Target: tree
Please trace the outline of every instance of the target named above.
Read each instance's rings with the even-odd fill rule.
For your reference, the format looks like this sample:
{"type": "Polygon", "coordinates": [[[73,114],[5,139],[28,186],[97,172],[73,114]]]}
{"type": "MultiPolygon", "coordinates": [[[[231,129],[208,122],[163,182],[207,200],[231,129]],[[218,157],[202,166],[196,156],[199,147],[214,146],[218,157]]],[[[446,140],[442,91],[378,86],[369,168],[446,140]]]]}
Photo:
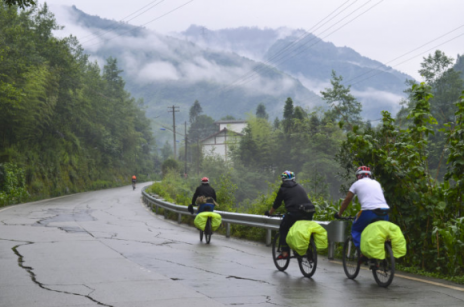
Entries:
{"type": "Polygon", "coordinates": [[[5,4],[6,3],[9,6],[17,5],[23,9],[30,6],[35,5],[36,5],[36,2],[33,0],[3,0],[5,4]]]}
{"type": "Polygon", "coordinates": [[[164,145],[161,149],[161,155],[164,161],[168,159],[174,155],[172,147],[167,140],[164,145]]]}
{"type": "Polygon", "coordinates": [[[326,88],[325,91],[321,91],[323,98],[330,107],[330,109],[327,113],[328,117],[335,121],[340,120],[350,128],[361,123],[361,116],[362,106],[350,92],[350,86],[346,87],[342,84],[343,79],[342,76],[337,76],[335,71],[332,71],[332,77],[331,81],[332,88],[326,88]]]}
{"type": "Polygon", "coordinates": [[[441,50],[436,50],[433,56],[432,55],[428,55],[421,64],[422,69],[419,70],[419,73],[425,78],[425,82],[430,85],[434,83],[443,73],[446,70],[448,66],[452,64],[453,59],[446,56],[441,50]]]}
{"type": "Polygon", "coordinates": [[[189,115],[189,119],[191,124],[195,122],[197,117],[203,112],[200,104],[197,99],[195,101],[191,108],[190,107],[189,115]]]}
{"type": "Polygon", "coordinates": [[[265,119],[267,120],[269,116],[266,111],[265,105],[261,103],[257,106],[256,113],[256,117],[259,118],[265,119]]]}
{"type": "Polygon", "coordinates": [[[200,115],[195,118],[195,120],[191,125],[188,132],[188,139],[194,142],[198,141],[208,136],[217,132],[218,132],[218,129],[216,124],[214,124],[214,119],[209,116],[205,115],[200,115]]]}
{"type": "Polygon", "coordinates": [[[285,103],[283,115],[282,125],[285,133],[289,133],[291,130],[292,125],[292,121],[294,117],[294,111],[293,100],[289,97],[288,97],[285,103]]]}

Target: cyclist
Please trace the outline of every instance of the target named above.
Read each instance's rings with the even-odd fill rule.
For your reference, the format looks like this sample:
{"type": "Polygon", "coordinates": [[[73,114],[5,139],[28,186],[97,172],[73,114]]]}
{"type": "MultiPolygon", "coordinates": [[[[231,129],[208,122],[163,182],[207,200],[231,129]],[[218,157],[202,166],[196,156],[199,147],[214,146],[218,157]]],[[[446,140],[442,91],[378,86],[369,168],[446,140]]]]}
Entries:
{"type": "Polygon", "coordinates": [[[358,213],[355,220],[352,225],[352,236],[355,247],[360,247],[361,234],[367,225],[375,220],[389,220],[389,207],[385,199],[380,183],[372,178],[372,174],[369,167],[363,166],[357,167],[356,175],[357,181],[355,181],[349,189],[349,191],[341,205],[339,212],[334,215],[335,218],[339,218],[349,205],[354,196],[356,194],[361,204],[361,209],[358,213]]]}
{"type": "Polygon", "coordinates": [[[315,212],[315,208],[303,187],[295,182],[295,176],[293,172],[286,170],[281,175],[282,183],[278,192],[272,208],[264,213],[266,215],[272,215],[281,205],[283,200],[285,204],[285,208],[287,211],[283,218],[279,229],[280,237],[280,243],[282,254],[277,257],[279,259],[284,259],[288,258],[290,249],[286,242],[286,237],[292,225],[299,220],[311,220],[315,212]]]}
{"type": "Polygon", "coordinates": [[[136,187],[136,179],[137,179],[135,175],[133,175],[132,178],[132,184],[134,190],[136,187]]]}
{"type": "Polygon", "coordinates": [[[210,197],[215,201],[217,200],[216,197],[216,193],[214,189],[210,186],[208,177],[203,177],[201,180],[201,185],[197,187],[192,199],[191,205],[188,206],[188,210],[192,215],[193,213],[193,206],[196,204],[196,200],[199,196],[203,196],[207,198],[210,197]]]}

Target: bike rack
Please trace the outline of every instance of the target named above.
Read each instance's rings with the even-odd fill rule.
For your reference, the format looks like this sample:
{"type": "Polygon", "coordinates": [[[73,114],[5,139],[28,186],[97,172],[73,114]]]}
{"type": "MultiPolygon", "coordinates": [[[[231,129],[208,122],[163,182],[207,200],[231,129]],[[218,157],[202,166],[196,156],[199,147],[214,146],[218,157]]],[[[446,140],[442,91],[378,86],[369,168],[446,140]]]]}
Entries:
{"type": "MultiPolygon", "coordinates": [[[[222,222],[226,229],[226,237],[230,237],[230,224],[243,225],[253,227],[263,228],[267,230],[266,235],[266,245],[270,247],[271,243],[272,231],[277,231],[279,228],[281,220],[280,218],[270,217],[259,215],[237,213],[214,210],[222,216],[222,222]]],[[[333,260],[335,251],[335,243],[343,243],[348,235],[348,221],[315,221],[327,230],[329,244],[328,253],[328,258],[333,260]]],[[[186,206],[178,205],[167,202],[153,195],[150,195],[144,191],[148,186],[142,188],[143,203],[158,215],[158,209],[161,208],[165,209],[164,213],[164,217],[167,218],[167,210],[178,214],[177,222],[181,223],[182,215],[192,216],[191,215],[186,206]]]]}

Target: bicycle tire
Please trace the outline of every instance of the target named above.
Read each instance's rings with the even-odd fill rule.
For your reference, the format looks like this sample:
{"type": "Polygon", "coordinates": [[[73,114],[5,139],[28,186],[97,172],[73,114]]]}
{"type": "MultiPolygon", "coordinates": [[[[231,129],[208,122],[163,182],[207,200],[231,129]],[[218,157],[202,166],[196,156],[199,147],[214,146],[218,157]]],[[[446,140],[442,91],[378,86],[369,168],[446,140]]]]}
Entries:
{"type": "Polygon", "coordinates": [[[205,240],[207,244],[209,244],[211,239],[212,231],[212,223],[211,218],[210,216],[207,220],[205,227],[205,240]]]}
{"type": "Polygon", "coordinates": [[[393,280],[395,272],[395,259],[389,242],[385,242],[385,260],[379,260],[378,268],[373,268],[372,271],[374,278],[377,284],[381,287],[388,287],[393,280]]]}
{"type": "Polygon", "coordinates": [[[204,241],[203,240],[203,231],[200,230],[200,242],[204,241]]]}
{"type": "Polygon", "coordinates": [[[279,271],[285,271],[287,268],[289,264],[290,260],[290,256],[286,259],[277,259],[277,257],[281,254],[280,241],[279,242],[280,235],[281,234],[277,233],[274,238],[274,239],[272,243],[272,255],[274,263],[276,267],[279,271]]]}
{"type": "Polygon", "coordinates": [[[360,252],[359,248],[356,248],[353,242],[351,237],[349,237],[344,241],[343,252],[343,265],[344,271],[346,275],[349,279],[355,279],[359,273],[361,264],[360,261],[360,252]]]}
{"type": "Polygon", "coordinates": [[[309,245],[306,253],[304,256],[298,257],[298,261],[301,273],[304,275],[302,276],[309,278],[313,276],[316,270],[317,266],[317,250],[313,236],[311,236],[309,245]]]}

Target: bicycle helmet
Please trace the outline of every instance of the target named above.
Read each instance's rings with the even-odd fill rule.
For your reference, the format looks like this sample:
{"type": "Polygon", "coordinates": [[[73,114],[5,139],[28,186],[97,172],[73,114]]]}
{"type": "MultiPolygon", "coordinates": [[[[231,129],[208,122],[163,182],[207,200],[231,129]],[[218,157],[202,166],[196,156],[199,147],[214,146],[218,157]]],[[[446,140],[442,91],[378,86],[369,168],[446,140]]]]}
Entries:
{"type": "Polygon", "coordinates": [[[209,183],[209,178],[208,177],[204,177],[201,179],[202,183],[209,183]]]}
{"type": "Polygon", "coordinates": [[[295,174],[292,172],[287,170],[285,171],[281,174],[281,177],[282,181],[295,180],[295,174]]]}
{"type": "Polygon", "coordinates": [[[355,173],[358,180],[364,178],[368,177],[370,178],[372,177],[372,173],[371,172],[370,167],[365,166],[361,166],[357,168],[356,173],[355,173]]]}

